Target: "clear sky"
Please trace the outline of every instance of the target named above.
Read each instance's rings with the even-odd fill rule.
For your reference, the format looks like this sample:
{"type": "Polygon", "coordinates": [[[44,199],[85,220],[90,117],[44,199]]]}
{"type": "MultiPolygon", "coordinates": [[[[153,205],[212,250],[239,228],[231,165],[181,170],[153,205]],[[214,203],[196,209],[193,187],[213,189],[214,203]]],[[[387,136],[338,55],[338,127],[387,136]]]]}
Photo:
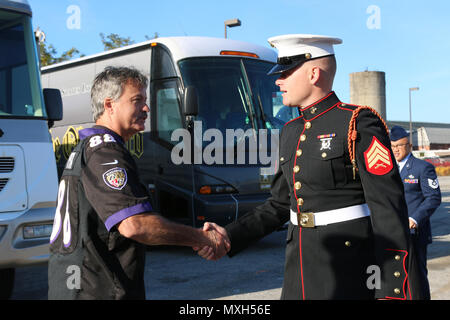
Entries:
{"type": "Polygon", "coordinates": [[[146,40],[145,36],[153,37],[156,32],[160,37],[173,36],[201,36],[224,37],[224,20],[240,18],[242,26],[228,29],[228,38],[251,42],[269,47],[267,38],[281,34],[302,33],[329,35],[342,38],[344,43],[335,47],[338,63],[338,68],[334,89],[342,101],[350,103],[349,84],[349,73],[370,70],[386,72],[386,84],[387,120],[398,120],[409,121],[409,87],[420,87],[419,91],[412,92],[412,113],[413,121],[437,122],[450,123],[450,100],[447,96],[450,91],[450,1],[444,0],[222,0],[28,0],[33,10],[33,25],[44,31],[48,44],[52,44],[60,54],[74,46],[83,54],[88,55],[104,51],[99,34],[116,33],[124,37],[129,37],[137,43],[146,40]]]}

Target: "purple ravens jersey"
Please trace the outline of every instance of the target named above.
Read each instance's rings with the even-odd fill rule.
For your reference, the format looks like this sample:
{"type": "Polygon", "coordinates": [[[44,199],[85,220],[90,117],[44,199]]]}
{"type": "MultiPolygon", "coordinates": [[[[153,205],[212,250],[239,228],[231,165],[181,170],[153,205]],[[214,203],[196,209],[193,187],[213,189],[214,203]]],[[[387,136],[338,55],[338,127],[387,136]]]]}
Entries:
{"type": "Polygon", "coordinates": [[[58,202],[55,214],[53,229],[50,239],[49,280],[49,299],[145,299],[145,292],[143,274],[145,262],[145,246],[131,239],[126,238],[119,233],[116,226],[123,220],[134,215],[152,211],[147,190],[139,181],[136,163],[126,148],[121,137],[104,127],[96,126],[92,128],[80,131],[81,143],[74,149],[67,162],[60,183],[58,193],[58,202]]]}

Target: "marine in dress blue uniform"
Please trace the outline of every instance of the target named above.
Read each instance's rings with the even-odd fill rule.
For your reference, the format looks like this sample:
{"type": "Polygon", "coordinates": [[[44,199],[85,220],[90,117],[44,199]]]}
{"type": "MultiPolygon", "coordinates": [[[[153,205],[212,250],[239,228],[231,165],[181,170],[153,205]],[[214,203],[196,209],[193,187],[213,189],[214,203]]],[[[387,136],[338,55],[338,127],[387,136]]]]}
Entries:
{"type": "MultiPolygon", "coordinates": [[[[231,241],[231,250],[228,254],[233,256],[255,241],[276,230],[289,220],[282,299],[367,299],[382,298],[403,300],[413,298],[415,294],[408,281],[408,257],[409,237],[407,209],[400,176],[391,150],[387,126],[373,109],[342,103],[332,90],[319,100],[307,106],[299,108],[300,116],[286,124],[281,132],[279,168],[272,183],[270,198],[262,205],[225,227],[231,241]],[[376,270],[380,271],[378,281],[372,281],[376,276],[376,270]]],[[[278,64],[271,70],[271,74],[293,70],[307,61],[334,55],[333,45],[341,43],[340,39],[322,36],[300,35],[287,35],[268,39],[279,51],[278,64]]]]}
{"type": "Polygon", "coordinates": [[[441,202],[441,193],[435,169],[433,165],[423,160],[418,159],[412,155],[407,132],[402,128],[398,126],[394,126],[390,132],[390,137],[392,144],[405,149],[397,160],[401,170],[400,175],[403,183],[409,218],[412,219],[416,226],[412,231],[412,239],[414,243],[421,280],[424,299],[430,299],[430,290],[427,275],[427,247],[432,241],[432,236],[430,220],[431,216],[439,206],[441,202]]]}

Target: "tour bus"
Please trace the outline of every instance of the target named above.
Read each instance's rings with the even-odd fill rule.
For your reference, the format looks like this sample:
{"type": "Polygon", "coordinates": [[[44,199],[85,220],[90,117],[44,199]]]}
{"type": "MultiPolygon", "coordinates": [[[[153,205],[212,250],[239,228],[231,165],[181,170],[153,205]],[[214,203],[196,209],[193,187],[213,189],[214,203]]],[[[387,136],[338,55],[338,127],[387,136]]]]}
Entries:
{"type": "Polygon", "coordinates": [[[206,221],[212,221],[223,225],[234,220],[265,200],[269,195],[271,179],[276,169],[278,156],[278,137],[283,125],[297,115],[297,109],[283,106],[281,96],[275,83],[276,77],[266,75],[278,58],[276,52],[272,48],[235,40],[204,37],[169,37],[160,38],[42,68],[43,87],[55,87],[61,90],[64,108],[64,119],[55,123],[51,131],[60,175],[73,148],[79,141],[79,130],[93,126],[90,98],[90,89],[94,76],[109,66],[133,66],[150,78],[147,92],[150,110],[145,131],[135,135],[126,145],[136,161],[142,181],[148,189],[154,210],[171,219],[194,226],[200,226],[206,221]]]}
{"type": "Polygon", "coordinates": [[[58,182],[57,171],[49,128],[54,121],[62,118],[62,102],[59,90],[49,89],[42,91],[36,41],[32,28],[31,18],[32,12],[26,0],[0,0],[0,178],[0,299],[9,298],[12,292],[16,267],[47,262],[49,255],[48,247],[56,204],[58,182]]]}

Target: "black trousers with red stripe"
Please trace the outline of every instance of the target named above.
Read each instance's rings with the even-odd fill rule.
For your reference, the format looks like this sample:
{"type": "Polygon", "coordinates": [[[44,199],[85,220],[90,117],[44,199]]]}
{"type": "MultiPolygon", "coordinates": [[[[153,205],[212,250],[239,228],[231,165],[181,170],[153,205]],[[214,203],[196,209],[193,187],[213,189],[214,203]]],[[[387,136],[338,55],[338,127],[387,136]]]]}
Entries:
{"type": "Polygon", "coordinates": [[[349,221],[311,228],[302,228],[290,223],[288,229],[284,281],[281,299],[312,300],[335,299],[374,299],[375,290],[368,287],[367,282],[372,273],[368,267],[376,265],[370,216],[349,221]]]}

